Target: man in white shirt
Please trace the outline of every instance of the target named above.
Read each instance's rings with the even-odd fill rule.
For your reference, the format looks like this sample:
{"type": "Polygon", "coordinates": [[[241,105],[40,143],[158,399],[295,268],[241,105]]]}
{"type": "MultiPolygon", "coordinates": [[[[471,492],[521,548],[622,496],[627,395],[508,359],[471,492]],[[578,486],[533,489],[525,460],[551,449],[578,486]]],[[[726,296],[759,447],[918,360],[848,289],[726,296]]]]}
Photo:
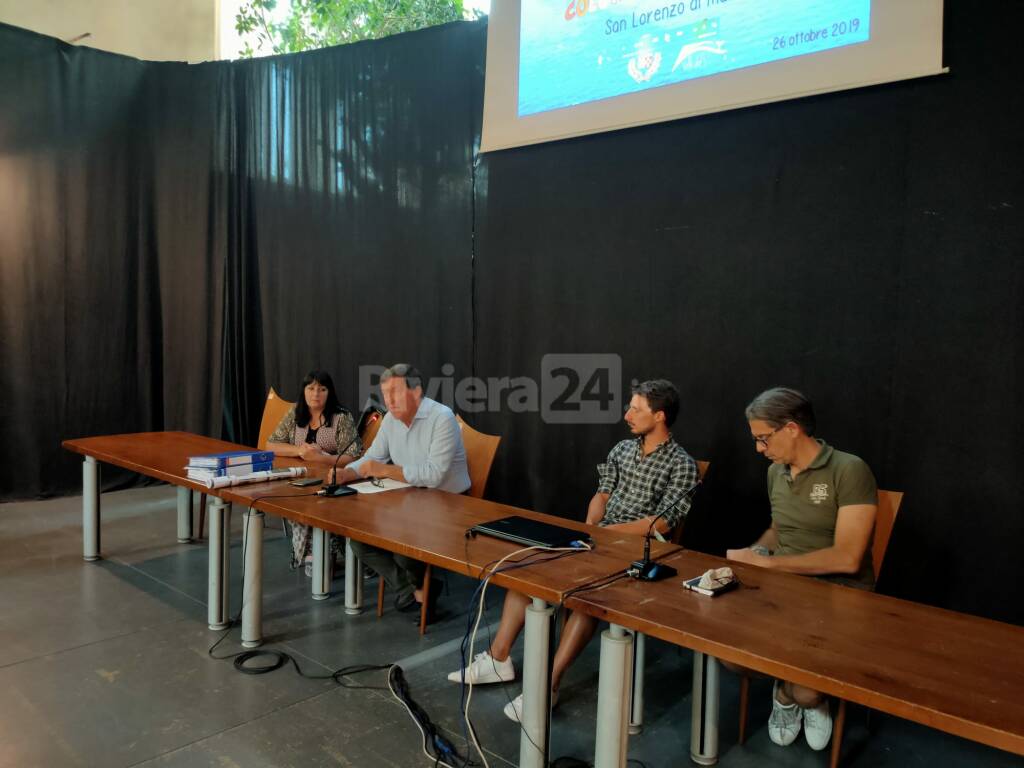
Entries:
{"type": "MultiPolygon", "coordinates": [[[[457,493],[465,492],[471,486],[460,428],[452,411],[444,405],[423,396],[422,376],[412,365],[397,364],[382,372],[380,380],[381,391],[388,411],[371,446],[361,458],[337,473],[337,482],[344,483],[367,478],[388,478],[417,486],[457,493]]],[[[401,611],[412,611],[422,600],[421,588],[425,566],[419,561],[365,544],[353,541],[352,546],[358,557],[380,575],[396,594],[394,607],[401,611]]],[[[432,603],[438,590],[431,590],[432,603]]]]}

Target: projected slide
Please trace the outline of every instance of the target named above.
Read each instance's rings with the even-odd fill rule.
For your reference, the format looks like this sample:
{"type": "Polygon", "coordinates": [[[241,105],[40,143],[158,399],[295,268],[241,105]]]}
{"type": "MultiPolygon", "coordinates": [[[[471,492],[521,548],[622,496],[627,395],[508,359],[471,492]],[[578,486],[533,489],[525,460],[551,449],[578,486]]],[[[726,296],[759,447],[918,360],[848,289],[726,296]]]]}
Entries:
{"type": "Polygon", "coordinates": [[[869,41],[872,0],[605,0],[522,0],[520,32],[518,114],[524,116],[801,56],[869,41]]]}

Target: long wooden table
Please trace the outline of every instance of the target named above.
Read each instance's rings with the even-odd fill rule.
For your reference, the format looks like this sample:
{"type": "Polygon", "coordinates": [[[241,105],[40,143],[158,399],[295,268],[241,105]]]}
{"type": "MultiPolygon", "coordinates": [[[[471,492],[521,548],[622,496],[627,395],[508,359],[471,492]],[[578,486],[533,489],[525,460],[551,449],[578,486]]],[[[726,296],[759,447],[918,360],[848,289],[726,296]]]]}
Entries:
{"type": "Polygon", "coordinates": [[[570,597],[566,605],[613,624],[602,638],[602,672],[599,686],[598,757],[594,767],[624,766],[624,731],[628,696],[622,680],[614,672],[629,641],[620,628],[629,628],[696,651],[691,758],[706,765],[717,759],[717,658],[862,705],[1024,756],[1024,628],[867,592],[687,551],[663,559],[679,570],[679,577],[655,584],[624,580],[601,590],[570,597]],[[728,563],[742,583],[737,590],[712,598],[683,589],[681,581],[728,563]],[[613,670],[605,681],[605,665],[613,670]]]}
{"type": "MultiPolygon", "coordinates": [[[[176,485],[179,489],[179,541],[191,538],[191,489],[209,494],[209,546],[208,613],[210,629],[224,629],[228,624],[229,549],[231,504],[245,506],[242,643],[250,648],[262,644],[262,560],[264,512],[280,516],[314,528],[314,597],[327,592],[330,582],[329,535],[339,535],[393,551],[475,578],[483,578],[486,568],[521,547],[489,537],[466,538],[466,531],[475,524],[516,514],[588,531],[594,539],[594,550],[493,575],[494,584],[522,592],[534,598],[526,616],[523,680],[523,709],[520,766],[535,768],[547,765],[551,620],[553,608],[573,588],[621,571],[640,554],[641,537],[608,531],[501,504],[438,491],[412,488],[382,493],[329,498],[314,495],[314,490],[295,488],[280,481],[212,489],[186,478],[184,468],[190,455],[245,449],[241,446],[185,433],[175,432],[117,435],[64,441],[65,448],[83,455],[83,554],[88,561],[99,558],[100,525],[99,462],[110,463],[176,485]]],[[[346,610],[351,613],[361,609],[361,569],[350,548],[346,560],[346,610]]],[[[655,542],[653,555],[660,558],[679,548],[655,542]]],[[[274,464],[295,465],[298,461],[287,459],[274,464]]]]}
{"type": "MultiPolygon", "coordinates": [[[[655,544],[654,553],[679,569],[680,577],[658,583],[623,581],[601,590],[568,597],[567,606],[609,621],[613,626],[603,635],[596,766],[624,766],[629,639],[623,627],[695,650],[693,760],[713,763],[717,753],[717,659],[723,659],[857,703],[1018,754],[1024,754],[1024,630],[1013,626],[732,562],[744,586],[714,600],[683,590],[681,579],[724,564],[721,559],[655,544]]],[[[553,520],[547,516],[482,500],[420,489],[336,498],[314,497],[279,481],[214,490],[185,478],[187,456],[245,448],[234,444],[181,432],[107,436],[64,441],[65,448],[83,455],[83,557],[92,561],[100,556],[100,461],[171,483],[178,488],[178,540],[191,540],[191,490],[210,494],[209,624],[212,630],[227,627],[230,511],[232,502],[247,507],[242,641],[251,646],[261,643],[263,513],[271,513],[314,527],[315,569],[329,586],[329,533],[399,552],[478,579],[482,569],[515,549],[514,545],[483,537],[467,540],[463,532],[474,524],[511,514],[553,520]]],[[[638,555],[638,537],[586,528],[595,537],[596,551],[495,575],[493,582],[535,598],[527,614],[521,766],[541,766],[546,758],[532,744],[547,745],[551,603],[560,602],[573,587],[619,572],[638,555]]],[[[360,568],[351,553],[346,560],[346,610],[361,610],[360,568]]],[[[583,525],[554,518],[560,524],[585,529],[583,525]]]]}

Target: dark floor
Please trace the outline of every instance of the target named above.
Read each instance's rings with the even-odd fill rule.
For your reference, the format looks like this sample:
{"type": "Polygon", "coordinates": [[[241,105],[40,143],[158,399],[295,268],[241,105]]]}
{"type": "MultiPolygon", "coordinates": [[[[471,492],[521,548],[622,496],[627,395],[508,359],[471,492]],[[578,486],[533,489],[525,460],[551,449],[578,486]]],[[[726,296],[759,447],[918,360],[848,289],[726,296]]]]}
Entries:
{"type": "MultiPolygon", "coordinates": [[[[329,682],[302,679],[289,668],[258,677],[239,674],[228,661],[210,659],[206,650],[221,635],[206,629],[207,552],[204,545],[175,543],[175,492],[167,486],[111,493],[103,497],[102,560],[92,564],[81,561],[80,498],[0,505],[0,692],[0,768],[42,766],[209,766],[218,768],[352,766],[359,768],[431,766],[420,749],[420,734],[402,706],[382,686],[383,672],[346,679],[374,689],[341,688],[329,682]]],[[[264,630],[269,647],[288,651],[313,675],[344,666],[396,662],[404,668],[416,701],[463,747],[458,690],[444,675],[455,668],[473,582],[450,575],[443,605],[448,616],[420,639],[410,617],[390,610],[378,621],[372,609],[355,618],[344,615],[341,595],[320,603],[311,600],[305,575],[288,570],[288,547],[274,519],[268,518],[265,558],[264,630]]],[[[844,766],[1024,766],[1023,759],[892,718],[874,715],[868,733],[863,710],[853,709],[844,747],[844,766]]],[[[630,741],[631,766],[688,766],[691,654],[652,640],[648,644],[646,731],[630,741]]],[[[768,682],[754,683],[751,719],[753,733],[745,747],[736,746],[736,681],[726,674],[722,691],[721,766],[826,766],[826,754],[812,752],[802,740],[785,750],[770,743],[765,727],[770,691],[768,682]]],[[[553,720],[552,755],[593,759],[598,649],[596,641],[568,675],[553,720]]],[[[491,767],[515,765],[518,758],[518,729],[500,713],[507,692],[492,686],[475,689],[473,700],[474,721],[491,767]]],[[[232,613],[239,602],[240,551],[232,549],[232,613]]],[[[218,655],[238,651],[236,630],[217,649],[218,655]]],[[[493,589],[492,605],[500,605],[501,590],[493,589]]],[[[242,520],[234,514],[236,542],[242,520]]],[[[376,595],[371,581],[366,597],[376,595]]]]}

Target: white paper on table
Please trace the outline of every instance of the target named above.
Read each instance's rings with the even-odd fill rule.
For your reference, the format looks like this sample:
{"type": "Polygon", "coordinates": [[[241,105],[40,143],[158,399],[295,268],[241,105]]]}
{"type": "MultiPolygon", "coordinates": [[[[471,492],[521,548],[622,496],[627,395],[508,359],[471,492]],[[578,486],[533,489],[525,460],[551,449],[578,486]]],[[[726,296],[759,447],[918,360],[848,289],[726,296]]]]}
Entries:
{"type": "Polygon", "coordinates": [[[370,494],[410,487],[411,484],[387,478],[379,480],[380,485],[375,485],[369,481],[350,484],[350,487],[361,493],[370,494]]]}

